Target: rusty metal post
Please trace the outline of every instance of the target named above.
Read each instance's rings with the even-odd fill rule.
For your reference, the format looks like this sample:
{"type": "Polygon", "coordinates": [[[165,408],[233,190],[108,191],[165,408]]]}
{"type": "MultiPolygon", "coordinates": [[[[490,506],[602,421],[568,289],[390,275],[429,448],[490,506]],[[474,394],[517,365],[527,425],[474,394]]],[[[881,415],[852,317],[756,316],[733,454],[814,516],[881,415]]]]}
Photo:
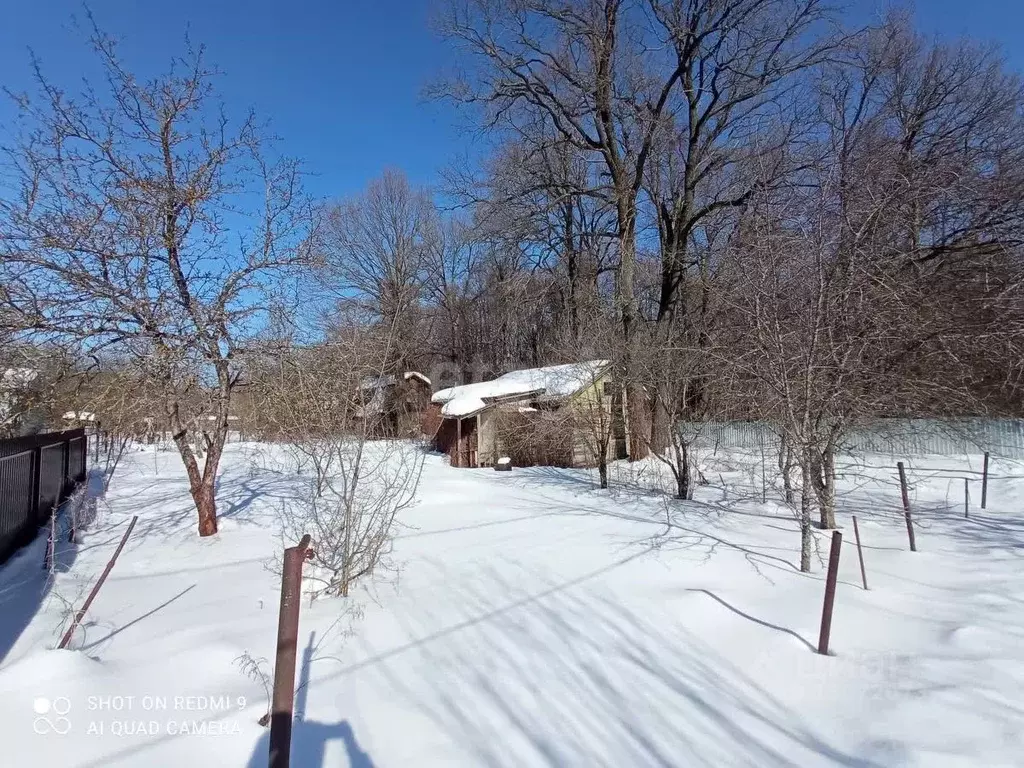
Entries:
{"type": "Polygon", "coordinates": [[[858,555],[861,574],[862,574],[863,589],[868,590],[868,586],[866,577],[866,573],[858,524],[856,516],[853,516],[853,524],[858,555]]]}
{"type": "Polygon", "coordinates": [[[898,462],[897,466],[900,480],[902,500],[904,510],[910,548],[911,552],[916,552],[916,543],[912,520],[911,510],[907,480],[903,462],[898,462]]]}
{"type": "Polygon", "coordinates": [[[987,499],[987,488],[989,468],[989,452],[984,452],[983,470],[982,485],[980,505],[980,509],[986,509],[987,499]]]}
{"type": "Polygon", "coordinates": [[[288,768],[290,761],[290,751],[295,685],[295,675],[302,572],[303,561],[313,553],[309,550],[310,535],[303,536],[298,545],[286,549],[284,555],[272,708],[268,768],[288,768]]]}
{"type": "Polygon", "coordinates": [[[964,507],[965,519],[969,517],[969,479],[964,477],[964,507]]]}
{"type": "Polygon", "coordinates": [[[114,565],[119,555],[123,549],[138,520],[138,516],[134,516],[114,553],[91,591],[82,607],[75,616],[70,626],[61,640],[58,648],[65,649],[69,643],[75,630],[81,621],[114,565]]]}
{"type": "Polygon", "coordinates": [[[840,531],[833,531],[829,559],[819,641],[818,648],[818,654],[828,655],[830,634],[840,555],[842,543],[842,535],[840,531]]]}

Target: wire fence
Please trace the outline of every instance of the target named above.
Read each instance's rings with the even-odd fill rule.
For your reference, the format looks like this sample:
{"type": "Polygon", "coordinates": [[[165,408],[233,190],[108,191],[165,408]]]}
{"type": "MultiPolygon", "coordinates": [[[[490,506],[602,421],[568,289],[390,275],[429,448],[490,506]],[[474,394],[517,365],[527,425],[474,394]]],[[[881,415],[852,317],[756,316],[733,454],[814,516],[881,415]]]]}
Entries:
{"type": "MultiPolygon", "coordinates": [[[[1024,459],[1024,419],[989,419],[976,418],[951,421],[919,419],[888,419],[850,430],[844,437],[840,447],[841,453],[878,453],[896,456],[981,454],[987,452],[993,456],[1011,459],[1024,459]]],[[[683,435],[698,445],[711,448],[777,451],[780,438],[770,425],[758,422],[685,422],[679,425],[683,435]]]]}

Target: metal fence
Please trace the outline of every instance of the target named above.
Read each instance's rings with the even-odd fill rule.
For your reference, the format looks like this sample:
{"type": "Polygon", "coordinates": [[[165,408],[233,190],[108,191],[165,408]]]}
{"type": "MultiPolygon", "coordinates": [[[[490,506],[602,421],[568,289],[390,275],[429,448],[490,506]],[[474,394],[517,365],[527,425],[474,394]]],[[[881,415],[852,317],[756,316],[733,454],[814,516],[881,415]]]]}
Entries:
{"type": "Polygon", "coordinates": [[[48,521],[51,511],[69,497],[86,476],[87,438],[82,428],[0,441],[0,563],[6,561],[14,551],[31,541],[39,528],[48,521]]]}
{"type": "MultiPolygon", "coordinates": [[[[902,456],[933,454],[944,455],[957,455],[989,452],[993,456],[1024,460],[1024,419],[977,419],[942,421],[922,419],[889,419],[853,429],[844,437],[840,451],[852,453],[880,453],[902,456]]],[[[759,451],[763,445],[766,450],[775,450],[779,438],[769,425],[758,422],[719,422],[697,423],[686,422],[680,425],[683,434],[701,446],[759,451]]]]}

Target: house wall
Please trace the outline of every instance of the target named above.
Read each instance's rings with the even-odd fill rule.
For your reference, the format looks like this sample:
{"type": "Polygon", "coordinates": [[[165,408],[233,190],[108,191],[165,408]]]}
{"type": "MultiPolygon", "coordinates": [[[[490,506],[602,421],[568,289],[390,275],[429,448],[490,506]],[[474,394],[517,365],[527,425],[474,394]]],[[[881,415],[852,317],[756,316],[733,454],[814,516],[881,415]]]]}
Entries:
{"type": "MultiPolygon", "coordinates": [[[[566,445],[567,449],[556,463],[560,466],[592,467],[597,464],[596,448],[602,432],[610,432],[607,457],[609,461],[626,457],[626,435],[622,395],[610,374],[605,374],[555,411],[541,405],[542,410],[537,414],[537,428],[543,431],[543,435],[562,442],[557,445],[566,445]],[[563,428],[569,432],[564,438],[558,437],[558,431],[563,428]],[[566,419],[558,419],[555,414],[564,414],[566,419]],[[610,392],[605,395],[606,383],[610,392]]],[[[463,421],[463,436],[472,431],[475,439],[475,466],[491,467],[501,456],[510,455],[508,447],[503,445],[501,424],[504,417],[516,414],[521,406],[532,404],[530,399],[508,401],[485,409],[476,416],[463,421]],[[475,420],[474,431],[468,423],[475,420]]],[[[455,452],[455,419],[444,419],[435,439],[435,446],[452,456],[455,452]]]]}
{"type": "Polygon", "coordinates": [[[478,462],[480,466],[493,466],[500,457],[497,430],[497,409],[487,409],[478,414],[479,423],[478,434],[478,462]]]}
{"type": "Polygon", "coordinates": [[[626,457],[626,426],[622,395],[612,376],[606,373],[585,389],[580,391],[566,407],[573,409],[573,465],[579,467],[591,467],[597,464],[597,451],[600,442],[606,433],[608,437],[608,461],[626,457]]]}
{"type": "Polygon", "coordinates": [[[434,448],[448,454],[452,466],[480,466],[480,455],[478,442],[479,436],[476,417],[472,416],[463,419],[445,418],[441,421],[439,428],[434,436],[433,443],[434,448]]]}

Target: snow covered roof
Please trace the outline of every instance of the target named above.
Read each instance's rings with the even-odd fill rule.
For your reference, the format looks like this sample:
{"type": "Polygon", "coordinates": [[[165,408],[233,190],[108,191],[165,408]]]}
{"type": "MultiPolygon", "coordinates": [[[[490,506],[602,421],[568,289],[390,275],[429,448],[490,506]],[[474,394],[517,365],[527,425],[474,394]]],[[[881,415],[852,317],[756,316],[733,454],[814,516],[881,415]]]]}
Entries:
{"type": "Polygon", "coordinates": [[[63,414],[62,418],[66,420],[89,421],[96,421],[96,416],[94,413],[85,411],[70,411],[63,414]]]}
{"type": "Polygon", "coordinates": [[[406,371],[403,375],[405,380],[415,379],[420,381],[429,387],[432,386],[431,380],[423,374],[417,371],[406,371]]]}
{"type": "Polygon", "coordinates": [[[585,362],[513,371],[490,381],[452,387],[438,391],[432,397],[432,402],[444,404],[440,412],[447,417],[464,417],[472,415],[487,407],[494,400],[517,396],[537,395],[542,401],[570,397],[591,384],[611,362],[607,360],[594,360],[585,362]]]}
{"type": "MultiPolygon", "coordinates": [[[[364,378],[360,385],[362,389],[376,389],[389,387],[397,383],[397,378],[393,375],[386,375],[382,376],[373,376],[364,378]]],[[[403,373],[403,379],[407,381],[414,378],[428,386],[432,386],[429,378],[423,374],[417,371],[407,371],[403,373]]]]}

